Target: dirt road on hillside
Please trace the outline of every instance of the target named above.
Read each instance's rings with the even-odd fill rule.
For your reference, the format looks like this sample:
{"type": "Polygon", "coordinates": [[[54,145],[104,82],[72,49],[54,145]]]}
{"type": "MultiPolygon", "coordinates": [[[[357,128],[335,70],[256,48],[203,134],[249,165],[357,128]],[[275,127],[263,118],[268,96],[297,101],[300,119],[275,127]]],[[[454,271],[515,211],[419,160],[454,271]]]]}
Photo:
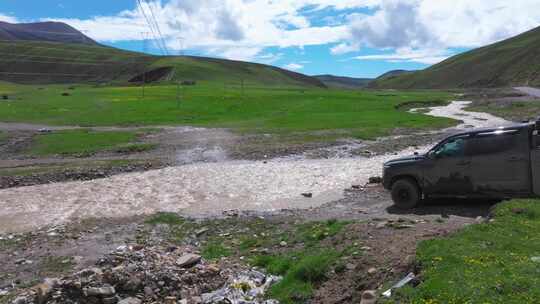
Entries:
{"type": "MultiPolygon", "coordinates": [[[[357,185],[365,184],[370,176],[380,176],[383,162],[400,155],[411,154],[414,150],[410,148],[393,155],[386,155],[369,158],[353,157],[338,159],[277,159],[266,162],[260,161],[227,161],[212,163],[200,163],[145,172],[121,175],[94,181],[51,184],[0,190],[0,233],[30,230],[45,226],[65,223],[71,220],[98,217],[115,218],[149,214],[161,211],[177,212],[193,216],[218,216],[229,210],[269,212],[285,209],[309,209],[342,198],[344,189],[357,185]],[[312,193],[312,198],[303,197],[302,193],[312,193]]],[[[464,121],[458,128],[493,126],[509,123],[501,119],[484,113],[470,113],[463,110],[468,102],[455,102],[447,106],[432,108],[430,115],[455,118],[464,121]]],[[[417,150],[428,150],[429,144],[417,150]]]]}

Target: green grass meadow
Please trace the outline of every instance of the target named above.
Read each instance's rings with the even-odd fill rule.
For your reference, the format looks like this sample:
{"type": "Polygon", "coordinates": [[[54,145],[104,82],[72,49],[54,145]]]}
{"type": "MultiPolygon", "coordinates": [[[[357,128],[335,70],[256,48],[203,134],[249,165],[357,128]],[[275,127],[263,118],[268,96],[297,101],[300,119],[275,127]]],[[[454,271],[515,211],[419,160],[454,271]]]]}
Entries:
{"type": "Polygon", "coordinates": [[[240,132],[286,134],[333,130],[347,133],[352,137],[371,138],[387,134],[395,128],[425,129],[446,127],[453,124],[453,120],[430,117],[420,114],[413,114],[395,109],[400,103],[409,102],[442,103],[452,98],[450,93],[430,91],[404,92],[355,91],[322,89],[254,87],[250,85],[242,91],[239,87],[230,87],[216,83],[202,83],[181,89],[182,100],[177,101],[177,87],[173,85],[148,86],[145,90],[145,98],[142,98],[142,88],[133,86],[109,87],[76,86],[70,89],[65,85],[32,86],[0,83],[0,93],[6,92],[11,96],[7,102],[0,102],[0,121],[38,123],[54,125],[101,126],[189,125],[209,127],[228,127],[240,132]],[[70,96],[61,96],[64,92],[70,96]]]}
{"type": "Polygon", "coordinates": [[[134,132],[97,132],[82,129],[84,130],[75,130],[59,131],[51,133],[37,135],[33,143],[30,147],[29,153],[36,156],[59,155],[88,155],[99,151],[123,149],[130,146],[127,145],[136,139],[137,134],[134,132]]]}
{"type": "Polygon", "coordinates": [[[538,303],[540,296],[540,236],[540,200],[516,200],[498,205],[494,212],[493,221],[482,224],[473,225],[448,238],[425,241],[420,244],[417,251],[417,258],[422,270],[422,283],[415,288],[409,287],[399,290],[398,297],[394,299],[396,303],[428,303],[432,304],[455,303],[538,303]]]}

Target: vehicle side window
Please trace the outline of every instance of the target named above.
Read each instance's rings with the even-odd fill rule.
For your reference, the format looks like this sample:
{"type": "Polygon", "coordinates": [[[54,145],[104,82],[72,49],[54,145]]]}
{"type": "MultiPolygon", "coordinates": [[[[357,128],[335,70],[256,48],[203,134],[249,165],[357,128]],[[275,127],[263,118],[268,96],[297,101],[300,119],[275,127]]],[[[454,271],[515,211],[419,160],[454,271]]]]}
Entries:
{"type": "Polygon", "coordinates": [[[520,138],[519,136],[519,132],[514,133],[504,134],[495,134],[497,133],[483,135],[479,135],[475,137],[470,139],[467,145],[466,154],[469,156],[473,156],[491,154],[496,154],[506,152],[512,150],[518,146],[520,138]]]}
{"type": "Polygon", "coordinates": [[[465,138],[454,138],[456,139],[451,139],[442,145],[437,149],[433,152],[436,158],[437,158],[459,157],[464,156],[465,152],[465,138]]]}

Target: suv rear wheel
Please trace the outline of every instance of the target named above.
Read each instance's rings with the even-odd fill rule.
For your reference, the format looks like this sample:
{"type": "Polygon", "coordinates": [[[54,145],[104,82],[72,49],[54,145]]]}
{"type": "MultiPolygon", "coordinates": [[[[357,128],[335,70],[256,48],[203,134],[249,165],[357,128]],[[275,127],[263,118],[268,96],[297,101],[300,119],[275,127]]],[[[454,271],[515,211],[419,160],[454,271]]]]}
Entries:
{"type": "Polygon", "coordinates": [[[415,207],[419,204],[420,200],[420,191],[418,186],[415,181],[407,178],[396,180],[392,186],[391,192],[392,196],[395,206],[401,209],[410,209],[415,207]]]}

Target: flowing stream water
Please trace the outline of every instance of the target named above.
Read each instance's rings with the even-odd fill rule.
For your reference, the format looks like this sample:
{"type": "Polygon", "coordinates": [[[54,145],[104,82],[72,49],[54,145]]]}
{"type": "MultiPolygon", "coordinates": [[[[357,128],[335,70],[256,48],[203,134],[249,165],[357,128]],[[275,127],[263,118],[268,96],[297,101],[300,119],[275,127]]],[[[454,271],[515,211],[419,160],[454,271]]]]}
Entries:
{"type": "MultiPolygon", "coordinates": [[[[199,163],[139,173],[131,173],[98,180],[49,184],[0,190],[0,233],[26,231],[45,226],[61,224],[77,219],[100,217],[124,217],[162,212],[178,212],[193,216],[215,216],[229,210],[272,211],[283,209],[299,209],[315,207],[342,197],[344,189],[354,185],[365,184],[371,176],[380,176],[383,163],[389,159],[414,153],[414,149],[410,148],[393,155],[385,155],[368,158],[356,157],[329,159],[277,159],[266,162],[238,161],[227,161],[212,163],[199,163]],[[301,193],[313,193],[313,198],[303,197],[301,193]]],[[[446,106],[431,108],[429,115],[453,118],[464,122],[456,128],[466,128],[504,125],[509,122],[488,114],[468,112],[464,110],[468,102],[456,101],[446,106]]],[[[427,150],[431,144],[415,150],[427,150]]]]}

